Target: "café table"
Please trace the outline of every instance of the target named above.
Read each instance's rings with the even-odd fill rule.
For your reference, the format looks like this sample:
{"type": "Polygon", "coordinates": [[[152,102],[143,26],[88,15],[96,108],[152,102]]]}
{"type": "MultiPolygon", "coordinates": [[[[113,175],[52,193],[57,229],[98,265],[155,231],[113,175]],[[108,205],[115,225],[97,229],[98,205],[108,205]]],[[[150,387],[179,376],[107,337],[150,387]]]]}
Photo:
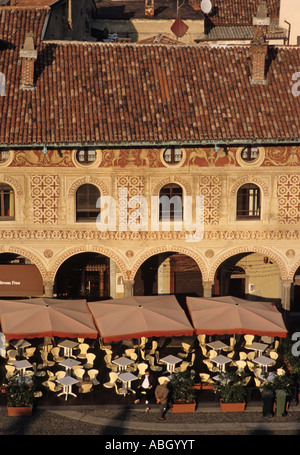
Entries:
{"type": "Polygon", "coordinates": [[[219,375],[215,375],[217,376],[214,376],[211,378],[217,382],[220,382],[225,385],[226,384],[230,383],[231,379],[229,378],[223,378],[219,375]]]}
{"type": "Polygon", "coordinates": [[[123,372],[118,375],[118,379],[120,379],[123,383],[125,391],[125,396],[128,392],[129,391],[133,391],[131,388],[131,381],[136,380],[139,378],[130,372],[123,372]]]}
{"type": "Polygon", "coordinates": [[[22,377],[23,377],[27,368],[31,368],[34,366],[27,360],[19,360],[11,363],[14,365],[16,369],[20,371],[21,378],[22,377]]]}
{"type": "Polygon", "coordinates": [[[24,351],[26,348],[31,346],[31,343],[26,340],[22,339],[17,339],[19,340],[14,340],[10,341],[10,344],[17,350],[19,355],[23,355],[24,351]]]}
{"type": "Polygon", "coordinates": [[[75,366],[80,365],[81,362],[71,358],[67,358],[58,364],[66,368],[67,375],[71,373],[71,369],[75,366]]]}
{"type": "Polygon", "coordinates": [[[228,347],[228,345],[219,340],[217,340],[209,343],[207,343],[207,346],[211,347],[212,349],[217,351],[218,355],[219,354],[221,350],[228,347]]]}
{"type": "Polygon", "coordinates": [[[161,362],[166,363],[167,369],[167,371],[171,373],[174,372],[176,364],[182,361],[182,359],[173,355],[169,355],[165,357],[160,359],[161,362]]]}
{"type": "Polygon", "coordinates": [[[112,364],[113,363],[119,366],[118,367],[119,372],[121,372],[125,371],[127,366],[135,362],[134,361],[134,360],[128,358],[124,356],[122,356],[117,358],[113,360],[112,359],[112,364]]]}
{"type": "Polygon", "coordinates": [[[248,346],[248,349],[254,350],[257,354],[258,352],[258,356],[261,356],[263,352],[268,346],[267,344],[256,342],[255,342],[248,346]]]}
{"type": "Polygon", "coordinates": [[[273,382],[273,381],[278,375],[274,372],[270,372],[266,375],[260,375],[259,377],[264,380],[268,382],[269,383],[273,382]]]}
{"type": "Polygon", "coordinates": [[[264,373],[266,372],[269,365],[270,364],[274,362],[274,359],[267,357],[263,355],[260,356],[253,359],[253,362],[257,363],[262,366],[262,372],[264,373]]]}
{"type": "Polygon", "coordinates": [[[221,372],[225,372],[225,368],[226,364],[231,362],[233,360],[223,355],[219,355],[215,357],[210,359],[212,362],[216,363],[218,367],[221,372]]]}
{"type": "Polygon", "coordinates": [[[72,350],[77,347],[79,343],[71,340],[65,339],[67,340],[61,341],[63,342],[58,343],[58,346],[63,348],[65,357],[75,357],[73,354],[72,350]]]}
{"type": "Polygon", "coordinates": [[[58,381],[57,382],[63,385],[63,391],[56,396],[66,395],[65,400],[67,400],[69,394],[75,397],[77,397],[77,395],[72,392],[72,385],[73,385],[79,382],[78,380],[68,375],[64,377],[56,380],[58,381]]]}

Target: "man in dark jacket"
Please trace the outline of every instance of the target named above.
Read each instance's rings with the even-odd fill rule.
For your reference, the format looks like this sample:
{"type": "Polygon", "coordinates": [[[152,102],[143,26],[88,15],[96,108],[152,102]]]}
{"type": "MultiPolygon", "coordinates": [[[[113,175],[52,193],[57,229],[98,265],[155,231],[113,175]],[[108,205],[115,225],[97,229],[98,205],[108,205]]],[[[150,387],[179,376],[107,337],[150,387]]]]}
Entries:
{"type": "Polygon", "coordinates": [[[161,420],[166,420],[165,417],[164,417],[168,407],[169,390],[168,385],[169,381],[166,377],[161,385],[160,383],[156,388],[155,391],[156,402],[160,404],[159,411],[159,415],[158,419],[161,420]]]}
{"type": "Polygon", "coordinates": [[[143,392],[146,398],[145,404],[148,404],[150,399],[153,394],[153,389],[155,381],[155,377],[151,374],[149,370],[146,370],[144,375],[141,377],[140,382],[136,390],[136,398],[135,403],[139,403],[142,394],[143,392]]]}

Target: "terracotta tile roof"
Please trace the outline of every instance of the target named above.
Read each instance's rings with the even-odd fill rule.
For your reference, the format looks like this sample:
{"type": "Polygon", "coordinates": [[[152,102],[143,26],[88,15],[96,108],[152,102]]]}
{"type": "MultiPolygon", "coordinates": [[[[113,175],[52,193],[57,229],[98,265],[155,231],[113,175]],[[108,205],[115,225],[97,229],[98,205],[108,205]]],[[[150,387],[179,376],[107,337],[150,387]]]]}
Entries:
{"type": "MultiPolygon", "coordinates": [[[[210,29],[207,34],[198,39],[197,42],[211,40],[249,40],[253,39],[254,32],[253,30],[253,26],[249,25],[244,25],[240,26],[236,25],[232,26],[225,26],[221,25],[219,26],[215,26],[210,29]]],[[[284,29],[273,27],[275,28],[269,28],[266,36],[269,41],[278,39],[283,40],[287,37],[287,33],[284,29]]]]}
{"type": "Polygon", "coordinates": [[[9,43],[19,48],[24,44],[25,34],[30,33],[34,34],[34,40],[37,46],[40,42],[43,28],[49,9],[46,7],[37,8],[17,7],[0,7],[0,46],[5,44],[2,42],[9,43]]]}
{"type": "MultiPolygon", "coordinates": [[[[211,0],[213,7],[211,12],[208,16],[210,21],[215,25],[251,25],[253,16],[257,11],[258,4],[259,0],[211,0]]],[[[271,19],[279,19],[280,0],[266,0],[268,14],[271,19]]]]}
{"type": "Polygon", "coordinates": [[[6,96],[0,96],[0,144],[22,145],[39,144],[96,144],[101,145],[116,144],[158,144],[177,143],[181,144],[242,141],[290,141],[299,139],[300,123],[300,97],[294,97],[291,92],[293,73],[298,72],[300,67],[300,47],[269,47],[268,85],[251,85],[249,80],[250,68],[249,46],[229,46],[225,47],[189,45],[119,44],[84,42],[40,42],[36,67],[36,85],[34,89],[20,89],[21,63],[19,57],[20,35],[24,36],[24,31],[41,30],[43,21],[41,12],[35,11],[37,23],[33,26],[32,18],[25,14],[23,23],[16,21],[14,30],[8,27],[4,19],[8,16],[0,10],[0,37],[13,40],[15,44],[2,46],[0,50],[0,71],[6,75],[6,96]]]}

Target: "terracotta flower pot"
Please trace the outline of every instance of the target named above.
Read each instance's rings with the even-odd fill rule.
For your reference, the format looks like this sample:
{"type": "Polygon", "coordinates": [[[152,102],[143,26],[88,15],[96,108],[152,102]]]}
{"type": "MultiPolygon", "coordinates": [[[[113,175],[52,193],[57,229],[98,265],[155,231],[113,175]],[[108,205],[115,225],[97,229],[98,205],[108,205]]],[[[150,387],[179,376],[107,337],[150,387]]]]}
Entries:
{"type": "Polygon", "coordinates": [[[8,416],[31,416],[33,407],[31,406],[17,407],[7,406],[7,412],[8,416]]]}
{"type": "Polygon", "coordinates": [[[177,403],[173,403],[172,409],[172,413],[188,413],[195,412],[196,408],[196,404],[195,402],[189,403],[181,402],[183,403],[175,402],[177,403]]]}
{"type": "Polygon", "coordinates": [[[221,411],[224,412],[244,412],[246,404],[245,402],[239,403],[224,403],[221,399],[220,401],[221,411]]]}

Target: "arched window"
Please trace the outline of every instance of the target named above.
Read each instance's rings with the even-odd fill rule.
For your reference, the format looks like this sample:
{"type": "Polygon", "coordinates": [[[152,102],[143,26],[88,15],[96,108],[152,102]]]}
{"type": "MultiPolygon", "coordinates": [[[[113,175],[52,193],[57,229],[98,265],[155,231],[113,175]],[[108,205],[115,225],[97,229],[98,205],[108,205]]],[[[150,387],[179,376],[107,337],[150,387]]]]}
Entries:
{"type": "Polygon", "coordinates": [[[14,191],[9,185],[2,183],[0,185],[0,219],[3,220],[9,219],[10,220],[15,219],[15,210],[14,191]]]}
{"type": "Polygon", "coordinates": [[[161,188],[159,196],[159,219],[163,221],[177,221],[182,220],[183,216],[182,192],[182,188],[176,184],[172,183],[166,185],[161,188]]]}
{"type": "Polygon", "coordinates": [[[95,186],[90,184],[84,184],[77,189],[76,196],[76,221],[95,221],[99,214],[100,210],[97,206],[97,202],[99,197],[100,197],[100,193],[99,189],[95,186]]]}
{"type": "Polygon", "coordinates": [[[260,219],[260,189],[256,185],[248,183],[240,187],[237,193],[237,208],[236,219],[260,219]]]}

